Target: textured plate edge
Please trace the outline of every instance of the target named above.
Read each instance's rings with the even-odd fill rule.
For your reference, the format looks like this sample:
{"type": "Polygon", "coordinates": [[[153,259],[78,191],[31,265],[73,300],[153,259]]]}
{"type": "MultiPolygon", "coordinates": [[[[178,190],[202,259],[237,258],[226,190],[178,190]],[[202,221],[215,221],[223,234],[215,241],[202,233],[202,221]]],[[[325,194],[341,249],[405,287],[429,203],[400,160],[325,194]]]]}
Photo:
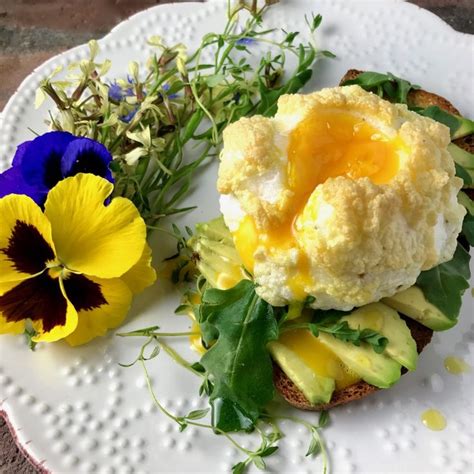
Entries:
{"type": "MultiPolygon", "coordinates": [[[[0,415],[5,421],[15,443],[20,451],[40,474],[51,474],[50,470],[42,465],[48,461],[46,459],[40,460],[28,449],[30,441],[25,439],[23,435],[21,426],[16,426],[12,420],[14,417],[4,405],[5,399],[0,401],[0,415]]],[[[2,120],[0,120],[0,133],[5,121],[5,119],[13,106],[19,92],[29,84],[36,74],[40,74],[41,70],[46,69],[57,61],[63,56],[78,52],[87,47],[87,42],[61,52],[53,56],[33,69],[21,82],[9,99],[0,113],[2,120]]],[[[105,35],[97,40],[99,46],[105,42],[110,40],[118,31],[131,21],[136,21],[141,15],[145,16],[152,11],[171,9],[177,5],[185,5],[202,8],[208,4],[217,3],[217,0],[209,0],[203,3],[201,2],[188,2],[176,3],[176,2],[154,6],[140,11],[117,24],[105,35]]]]}
{"type": "MultiPolygon", "coordinates": [[[[28,450],[30,441],[25,439],[22,432],[22,427],[15,426],[12,420],[15,415],[9,413],[7,408],[2,405],[5,400],[0,400],[0,416],[2,416],[6,423],[18,448],[35,468],[42,474],[48,474],[52,473],[42,465],[47,462],[46,459],[40,460],[28,450]]],[[[4,125],[6,117],[12,108],[17,97],[21,90],[28,86],[30,81],[35,78],[35,75],[41,74],[41,70],[45,70],[56,62],[63,56],[84,50],[87,46],[87,42],[61,52],[53,56],[33,69],[33,71],[24,78],[9,99],[0,113],[3,119],[0,123],[0,132],[4,125]]],[[[135,21],[143,15],[144,16],[153,11],[171,9],[177,6],[191,6],[200,8],[204,8],[208,5],[222,5],[221,0],[208,0],[204,2],[184,2],[178,3],[174,2],[160,5],[156,5],[138,12],[122,21],[116,25],[105,35],[96,41],[101,45],[108,41],[124,27],[127,23],[135,21]]],[[[437,15],[424,8],[404,0],[381,0],[388,6],[392,8],[407,8],[417,12],[418,15],[423,15],[439,28],[443,28],[444,32],[451,35],[466,38],[474,36],[467,33],[459,32],[437,15]]],[[[380,5],[380,0],[370,0],[380,5]]],[[[356,4],[358,0],[353,0],[356,4]]]]}

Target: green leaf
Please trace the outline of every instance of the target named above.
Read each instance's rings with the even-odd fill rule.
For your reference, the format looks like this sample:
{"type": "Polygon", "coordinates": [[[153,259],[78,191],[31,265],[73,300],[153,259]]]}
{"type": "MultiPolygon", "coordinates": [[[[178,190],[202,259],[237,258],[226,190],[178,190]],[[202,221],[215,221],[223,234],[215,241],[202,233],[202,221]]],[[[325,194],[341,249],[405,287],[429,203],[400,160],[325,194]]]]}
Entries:
{"type": "Polygon", "coordinates": [[[232,467],[232,474],[242,474],[244,473],[247,466],[245,462],[239,462],[232,467]]]}
{"type": "Polygon", "coordinates": [[[26,339],[28,347],[31,351],[35,351],[37,344],[37,343],[33,341],[33,336],[34,338],[37,334],[33,327],[26,327],[24,331],[24,335],[26,339]]]}
{"type": "Polygon", "coordinates": [[[320,428],[323,428],[327,426],[330,420],[329,416],[329,412],[325,411],[322,411],[320,414],[319,420],[318,424],[320,428]]]}
{"type": "Polygon", "coordinates": [[[384,74],[371,71],[367,71],[362,73],[357,77],[353,79],[345,81],[342,85],[358,85],[368,91],[373,92],[393,102],[406,104],[408,93],[413,89],[419,89],[419,86],[411,83],[390,73],[384,74]]]}
{"type": "Polygon", "coordinates": [[[261,408],[272,399],[274,394],[272,361],[266,347],[268,342],[278,338],[278,326],[273,313],[273,308],[256,294],[254,284],[250,281],[244,280],[230,290],[209,289],[203,295],[199,315],[200,326],[205,325],[206,332],[216,334],[216,341],[202,357],[201,362],[211,377],[214,385],[210,398],[213,425],[224,431],[252,430],[261,413],[261,408]]]}
{"type": "Polygon", "coordinates": [[[459,243],[453,258],[448,262],[441,264],[430,270],[422,272],[417,279],[416,285],[421,288],[426,299],[440,310],[449,318],[454,320],[458,317],[461,306],[463,293],[469,286],[470,271],[469,267],[470,255],[459,243]]]}
{"type": "Polygon", "coordinates": [[[266,448],[260,453],[261,458],[262,457],[267,457],[271,455],[276,452],[279,448],[278,446],[270,446],[266,448]]]}
{"type": "Polygon", "coordinates": [[[185,418],[187,420],[198,420],[203,418],[209,413],[209,409],[201,409],[199,410],[195,410],[190,412],[185,418]]]}
{"type": "Polygon", "coordinates": [[[266,466],[264,461],[261,456],[256,456],[252,458],[252,461],[256,467],[260,470],[265,470],[266,468],[266,466]]]}
{"type": "Polygon", "coordinates": [[[465,186],[467,186],[471,185],[473,181],[472,180],[471,176],[467,170],[464,167],[457,163],[455,163],[456,176],[460,177],[464,182],[465,186]]]}
{"type": "Polygon", "coordinates": [[[328,333],[345,342],[350,342],[359,347],[361,343],[368,343],[376,353],[382,353],[385,349],[388,343],[388,339],[372,329],[352,329],[349,325],[347,321],[340,321],[340,318],[347,315],[349,313],[335,310],[327,311],[315,311],[315,315],[329,313],[321,318],[313,316],[313,322],[308,325],[309,329],[315,337],[318,337],[320,332],[328,333]]]}
{"type": "Polygon", "coordinates": [[[198,362],[196,362],[191,365],[191,368],[196,371],[201,373],[205,373],[205,368],[198,362]]]}
{"type": "Polygon", "coordinates": [[[321,444],[316,434],[317,433],[312,433],[312,436],[311,441],[305,456],[307,457],[309,456],[313,456],[317,454],[321,451],[321,444]]]}
{"type": "Polygon", "coordinates": [[[451,138],[459,128],[461,124],[461,119],[445,111],[437,106],[433,105],[423,109],[424,108],[419,109],[417,108],[413,109],[419,114],[430,118],[447,126],[450,130],[451,138]]]}
{"type": "Polygon", "coordinates": [[[471,214],[467,214],[465,217],[463,222],[462,233],[464,235],[468,242],[470,246],[474,247],[474,218],[471,214]]]}

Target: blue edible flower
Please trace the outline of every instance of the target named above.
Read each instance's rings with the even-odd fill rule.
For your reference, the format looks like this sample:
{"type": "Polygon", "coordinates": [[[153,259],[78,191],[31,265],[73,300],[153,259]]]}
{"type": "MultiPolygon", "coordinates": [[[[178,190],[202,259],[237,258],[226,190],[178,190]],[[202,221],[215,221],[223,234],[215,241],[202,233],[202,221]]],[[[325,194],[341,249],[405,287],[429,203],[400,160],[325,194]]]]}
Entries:
{"type": "Polygon", "coordinates": [[[245,37],[240,39],[236,42],[236,44],[241,45],[250,45],[255,43],[257,41],[254,39],[249,37],[245,37]]]}
{"type": "Polygon", "coordinates": [[[67,132],[53,131],[37,137],[18,146],[17,150],[13,159],[11,168],[0,174],[0,198],[10,194],[21,194],[29,196],[39,205],[44,204],[48,192],[62,179],[81,173],[90,173],[105,178],[113,184],[114,180],[109,166],[112,160],[112,156],[105,146],[91,139],[75,136],[67,132]]]}

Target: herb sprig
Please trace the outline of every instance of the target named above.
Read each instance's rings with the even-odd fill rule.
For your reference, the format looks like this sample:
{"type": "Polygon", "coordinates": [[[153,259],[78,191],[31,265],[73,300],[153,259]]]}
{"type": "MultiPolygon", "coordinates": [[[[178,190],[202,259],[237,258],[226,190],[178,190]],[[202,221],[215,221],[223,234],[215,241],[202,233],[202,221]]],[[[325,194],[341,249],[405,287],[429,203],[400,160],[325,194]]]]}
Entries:
{"type": "Polygon", "coordinates": [[[260,443],[256,449],[248,449],[238,442],[234,436],[212,424],[201,421],[209,415],[209,409],[202,409],[194,410],[184,415],[176,415],[164,407],[157,396],[146,364],[165,352],[177,363],[195,375],[203,378],[205,383],[208,379],[208,374],[200,363],[192,363],[187,361],[171,347],[163,341],[163,338],[176,337],[188,337],[191,332],[183,332],[169,333],[159,332],[159,326],[155,326],[131,332],[116,334],[121,337],[145,337],[146,339],[140,350],[138,357],[130,363],[120,365],[126,368],[132,367],[138,363],[142,368],[148,390],[155,405],[162,414],[178,424],[181,433],[190,426],[211,431],[224,437],[246,457],[232,467],[232,474],[243,474],[252,465],[261,470],[267,469],[265,459],[278,451],[279,447],[278,442],[285,436],[279,426],[279,422],[286,420],[305,427],[311,435],[311,439],[306,456],[314,456],[321,455],[323,464],[322,473],[326,474],[328,469],[328,457],[323,439],[320,430],[329,424],[329,414],[323,411],[320,415],[318,424],[313,424],[301,418],[290,416],[278,416],[263,411],[254,427],[255,431],[260,437],[260,443]]]}
{"type": "MultiPolygon", "coordinates": [[[[240,1],[234,8],[228,3],[228,21],[221,33],[207,33],[194,52],[189,52],[183,44],[168,46],[164,39],[156,36],[149,39],[149,44],[155,49],[144,68],[134,62],[130,63],[128,77],[111,83],[106,78],[111,65],[110,61],[98,61],[99,45],[94,41],[90,42],[90,58],[77,63],[70,64],[67,78],[56,80],[59,69],[41,83],[37,96],[37,106],[48,96],[55,102],[56,110],[50,111],[50,126],[56,130],[65,130],[77,135],[93,138],[105,145],[114,156],[113,171],[116,178],[115,194],[127,197],[132,200],[149,226],[153,227],[163,217],[187,211],[193,207],[179,207],[180,203],[194,185],[192,177],[201,164],[214,157],[221,142],[223,129],[231,122],[255,113],[270,115],[274,113],[277,99],[283,94],[298,92],[312,76],[314,62],[320,57],[332,57],[330,52],[318,50],[313,41],[297,42],[298,32],[283,32],[280,40],[273,40],[270,35],[276,30],[262,28],[263,15],[274,1],[268,1],[259,9],[256,1],[249,5],[240,1]],[[251,49],[259,45],[266,45],[270,48],[254,66],[252,61],[255,56],[251,49]],[[287,67],[288,55],[296,57],[297,65],[291,72],[287,67]],[[251,13],[245,23],[239,20],[244,10],[251,13]],[[193,158],[188,158],[190,147],[194,147],[193,158]],[[209,62],[204,59],[210,54],[214,59],[209,62]]],[[[310,32],[315,32],[322,20],[318,14],[307,20],[310,32]]]]}
{"type": "Polygon", "coordinates": [[[314,336],[318,337],[321,332],[323,333],[330,334],[336,338],[345,342],[349,342],[357,346],[359,346],[364,343],[369,344],[376,353],[383,353],[389,341],[377,331],[368,328],[360,329],[361,328],[354,329],[350,327],[347,321],[339,321],[331,323],[318,323],[314,322],[310,323],[304,323],[284,325],[281,327],[280,332],[298,329],[308,329],[314,336]]]}

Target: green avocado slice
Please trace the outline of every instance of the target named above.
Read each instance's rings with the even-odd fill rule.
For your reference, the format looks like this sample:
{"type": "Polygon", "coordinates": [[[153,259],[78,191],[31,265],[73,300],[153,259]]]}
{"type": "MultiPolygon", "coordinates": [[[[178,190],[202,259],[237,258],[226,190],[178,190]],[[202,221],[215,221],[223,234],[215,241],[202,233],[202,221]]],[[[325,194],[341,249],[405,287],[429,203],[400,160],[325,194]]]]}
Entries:
{"type": "Polygon", "coordinates": [[[416,342],[413,338],[409,329],[406,324],[394,309],[382,303],[373,303],[362,307],[341,319],[346,321],[352,329],[363,329],[368,328],[376,331],[389,340],[385,352],[389,356],[411,371],[416,369],[418,357],[416,342]]]}
{"type": "Polygon", "coordinates": [[[331,378],[318,375],[315,371],[311,368],[292,350],[279,342],[271,342],[268,345],[272,357],[288,377],[301,391],[309,402],[314,405],[329,402],[335,389],[335,380],[331,378]]]}
{"type": "Polygon", "coordinates": [[[346,366],[361,377],[365,381],[370,384],[380,388],[388,388],[394,384],[400,379],[401,373],[401,365],[396,361],[384,353],[380,354],[376,353],[370,346],[366,345],[357,346],[349,342],[342,341],[329,334],[321,332],[318,337],[320,341],[339,357],[346,366]]]}
{"type": "Polygon", "coordinates": [[[384,298],[382,302],[403,314],[417,321],[421,324],[435,331],[441,331],[449,329],[457,323],[457,320],[449,318],[435,306],[428,301],[420,288],[413,286],[388,298],[384,298]]]}

